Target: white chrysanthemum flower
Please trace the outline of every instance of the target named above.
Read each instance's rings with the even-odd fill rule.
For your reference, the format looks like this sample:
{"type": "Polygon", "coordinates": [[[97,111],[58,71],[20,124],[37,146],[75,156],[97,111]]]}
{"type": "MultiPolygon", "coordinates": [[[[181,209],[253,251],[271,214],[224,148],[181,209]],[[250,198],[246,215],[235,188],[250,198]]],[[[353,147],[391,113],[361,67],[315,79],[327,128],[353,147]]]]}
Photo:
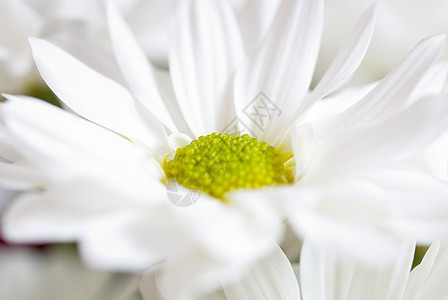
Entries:
{"type": "Polygon", "coordinates": [[[0,263],[2,267],[0,271],[0,299],[27,300],[31,299],[38,300],[76,299],[107,300],[111,299],[124,300],[140,299],[140,295],[138,290],[139,276],[105,272],[91,269],[84,266],[72,249],[39,249],[20,247],[0,247],[0,263]]]}
{"type": "MultiPolygon", "coordinates": [[[[365,265],[352,261],[348,258],[341,260],[333,255],[330,251],[324,251],[305,242],[303,248],[300,263],[292,266],[282,251],[278,248],[269,256],[253,266],[244,278],[209,295],[196,297],[201,300],[233,300],[256,299],[321,300],[347,300],[351,299],[394,300],[439,300],[448,298],[448,288],[446,284],[446,278],[448,274],[448,246],[435,243],[430,246],[421,263],[411,271],[412,263],[414,256],[414,244],[403,245],[395,254],[395,259],[386,264],[376,265],[365,265]]],[[[157,278],[151,274],[144,276],[140,285],[141,293],[144,299],[163,300],[164,291],[158,289],[157,278]]]]}
{"type": "MultiPolygon", "coordinates": [[[[9,180],[9,184],[41,188],[18,198],[4,217],[4,235],[12,241],[78,241],[83,258],[92,266],[140,271],[163,261],[161,285],[171,286],[169,298],[175,298],[198,287],[213,288],[215,275],[233,275],[272,249],[272,240],[278,240],[284,217],[288,217],[297,232],[317,237],[327,237],[335,246],[344,246],[347,239],[363,237],[362,243],[375,253],[386,253],[377,242],[384,241],[374,229],[395,229],[390,223],[392,216],[409,215],[401,194],[395,195],[401,182],[375,186],[378,172],[389,172],[380,168],[402,161],[438,135],[445,122],[443,115],[448,109],[447,102],[435,97],[409,104],[413,89],[437,58],[444,43],[444,36],[436,36],[421,42],[399,67],[381,82],[365,97],[349,108],[320,116],[312,115],[319,101],[334,91],[347,80],[362,60],[373,31],[374,8],[368,11],[319,84],[312,92],[308,91],[319,47],[323,14],[323,1],[284,1],[280,4],[271,28],[254,52],[245,47],[234,13],[225,1],[184,1],[179,8],[170,57],[170,76],[151,67],[125,23],[113,8],[109,8],[109,28],[116,58],[124,78],[121,83],[111,80],[48,42],[32,39],[32,47],[36,63],[45,81],[62,101],[82,118],[32,99],[12,96],[1,107],[4,129],[10,141],[24,159],[11,165],[2,165],[2,181],[9,180]],[[164,181],[171,177],[180,178],[183,185],[198,187],[203,191],[199,200],[189,208],[175,207],[168,201],[164,181]],[[213,134],[234,129],[245,130],[260,139],[213,134]],[[262,190],[242,189],[264,186],[271,183],[279,184],[262,190]],[[295,161],[294,178],[289,175],[295,161]],[[388,193],[394,196],[388,204],[388,193]]],[[[432,228],[435,234],[446,231],[446,202],[440,199],[447,187],[442,186],[429,195],[423,194],[435,205],[420,215],[416,205],[408,209],[425,221],[436,216],[441,224],[432,228]]],[[[418,205],[422,194],[416,193],[411,200],[418,205]]],[[[415,184],[412,178],[403,185],[415,184]]]]}

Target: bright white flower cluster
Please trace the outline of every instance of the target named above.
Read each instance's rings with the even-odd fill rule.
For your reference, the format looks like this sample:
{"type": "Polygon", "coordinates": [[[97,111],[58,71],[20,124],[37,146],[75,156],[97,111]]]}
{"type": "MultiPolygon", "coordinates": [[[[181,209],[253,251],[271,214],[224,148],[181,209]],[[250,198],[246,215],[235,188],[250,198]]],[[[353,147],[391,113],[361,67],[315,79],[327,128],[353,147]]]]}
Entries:
{"type": "MultiPolygon", "coordinates": [[[[173,20],[169,36],[168,71],[153,66],[135,34],[137,25],[129,26],[119,3],[108,3],[100,14],[106,14],[110,53],[71,37],[66,31],[64,46],[36,32],[29,32],[32,55],[41,77],[63,104],[64,110],[29,96],[3,94],[7,100],[0,104],[0,156],[6,160],[0,164],[0,187],[21,192],[2,214],[2,237],[10,243],[76,243],[83,261],[91,267],[113,271],[145,273],[140,284],[140,294],[147,299],[346,299],[437,299],[448,296],[448,289],[441,283],[447,272],[448,201],[448,153],[443,151],[448,124],[448,98],[445,92],[448,64],[437,62],[444,48],[445,34],[424,38],[382,80],[354,88],[340,89],[349,81],[367,53],[375,29],[376,5],[367,9],[316,85],[312,85],[324,27],[324,0],[233,1],[184,0],[165,11],[173,20]],[[411,271],[416,245],[430,245],[422,263],[411,271]],[[278,245],[289,255],[288,260],[278,245]]],[[[102,32],[99,24],[86,31],[99,38],[102,32]]],[[[79,13],[89,25],[97,19],[79,13]]],[[[68,13],[78,16],[73,8],[59,11],[68,13]]],[[[140,1],[131,6],[142,9],[140,1]]]]}

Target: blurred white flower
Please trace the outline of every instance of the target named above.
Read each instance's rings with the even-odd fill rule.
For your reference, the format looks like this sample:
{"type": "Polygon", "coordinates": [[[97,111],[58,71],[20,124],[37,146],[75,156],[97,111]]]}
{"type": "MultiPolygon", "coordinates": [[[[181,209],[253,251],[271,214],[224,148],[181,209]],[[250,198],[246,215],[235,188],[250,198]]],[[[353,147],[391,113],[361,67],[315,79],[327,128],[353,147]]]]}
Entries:
{"type": "MultiPolygon", "coordinates": [[[[104,0],[1,0],[0,5],[0,18],[9,26],[3,26],[0,30],[0,91],[4,93],[23,93],[40,97],[46,90],[34,66],[28,42],[28,37],[38,37],[49,40],[68,51],[100,72],[105,72],[112,76],[117,73],[117,68],[109,54],[110,44],[107,33],[107,23],[105,13],[104,0]]],[[[173,17],[178,6],[179,0],[152,1],[142,0],[110,0],[124,16],[133,30],[146,56],[156,65],[167,69],[168,53],[168,37],[173,17]]],[[[259,6],[254,0],[229,0],[237,15],[247,47],[255,47],[269,26],[279,0],[263,0],[264,4],[259,6]],[[247,22],[249,16],[252,22],[247,22]]]]}
{"type": "MultiPolygon", "coordinates": [[[[448,2],[443,0],[416,1],[398,0],[390,0],[386,1],[378,1],[378,24],[368,51],[365,58],[356,73],[352,84],[358,85],[378,80],[391,71],[393,67],[399,63],[404,55],[419,41],[427,36],[444,33],[448,33],[448,20],[445,15],[448,8],[448,2]]],[[[328,0],[326,4],[325,24],[320,55],[316,70],[316,80],[321,77],[336,54],[338,48],[342,45],[344,38],[352,29],[357,17],[367,6],[368,2],[364,1],[342,0],[328,0]]],[[[448,59],[448,48],[443,51],[443,59],[448,59]]]]}
{"type": "Polygon", "coordinates": [[[140,278],[136,275],[130,275],[92,270],[83,265],[73,250],[56,248],[40,249],[21,247],[5,247],[0,245],[0,263],[2,267],[0,271],[0,299],[27,300],[31,299],[36,300],[82,299],[89,300],[125,300],[140,299],[138,288],[140,278]]]}
{"type": "MultiPolygon", "coordinates": [[[[367,94],[348,107],[336,99],[323,99],[347,81],[361,61],[367,49],[374,26],[374,7],[368,10],[315,89],[308,92],[318,53],[323,19],[323,0],[285,1],[280,4],[271,26],[257,48],[246,47],[233,10],[225,1],[184,1],[178,9],[170,57],[170,74],[156,70],[148,61],[131,32],[115,9],[110,7],[108,13],[110,36],[122,78],[115,81],[97,72],[59,48],[43,40],[32,39],[33,55],[42,77],[60,99],[82,118],[33,99],[11,96],[0,106],[6,135],[25,159],[8,165],[0,165],[4,176],[17,185],[38,187],[14,201],[4,220],[6,237],[11,240],[48,242],[77,241],[83,257],[91,266],[124,270],[142,270],[161,263],[161,287],[169,292],[168,298],[178,298],[199,288],[212,289],[218,276],[236,277],[247,266],[272,249],[272,240],[279,240],[284,217],[288,217],[297,233],[325,240],[333,249],[361,253],[367,248],[370,254],[392,254],[388,235],[401,233],[391,221],[393,217],[414,214],[422,224],[435,226],[417,230],[433,234],[429,239],[438,238],[447,231],[446,186],[425,179],[423,188],[419,183],[422,174],[398,165],[438,136],[448,121],[443,117],[448,109],[448,102],[436,96],[425,98],[415,96],[415,88],[440,54],[444,41],[444,36],[435,36],[422,41],[397,68],[367,94]],[[199,201],[189,208],[174,207],[166,198],[165,177],[161,165],[165,155],[199,136],[221,131],[235,121],[240,131],[247,130],[266,142],[295,155],[295,185],[240,191],[228,195],[226,204],[204,193],[199,201]],[[246,110],[261,91],[280,117],[265,119],[261,125],[246,110]],[[321,102],[334,103],[336,110],[318,115],[321,102]],[[414,187],[410,205],[403,200],[409,187],[414,187]],[[423,201],[432,203],[428,210],[418,211],[423,201]],[[436,186],[429,195],[424,188],[436,186]],[[396,182],[396,171],[404,181],[396,182]]],[[[415,234],[413,219],[407,220],[409,234],[415,234]]]]}

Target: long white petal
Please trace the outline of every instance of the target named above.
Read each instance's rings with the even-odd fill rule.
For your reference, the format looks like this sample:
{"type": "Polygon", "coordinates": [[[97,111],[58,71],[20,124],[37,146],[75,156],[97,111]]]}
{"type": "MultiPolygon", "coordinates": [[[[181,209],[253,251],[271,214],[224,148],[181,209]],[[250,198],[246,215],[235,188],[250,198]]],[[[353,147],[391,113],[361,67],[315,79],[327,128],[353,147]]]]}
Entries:
{"type": "Polygon", "coordinates": [[[235,16],[228,3],[220,1],[205,1],[186,1],[180,4],[177,17],[176,30],[172,37],[173,46],[169,56],[170,70],[174,87],[182,112],[195,135],[208,134],[214,131],[222,131],[232,115],[233,107],[229,107],[229,102],[225,97],[231,77],[243,58],[243,47],[235,16]]]}
{"type": "Polygon", "coordinates": [[[249,0],[244,2],[244,6],[238,14],[238,19],[241,29],[243,39],[247,53],[250,53],[258,47],[260,43],[266,35],[272,23],[281,0],[249,0]]]}
{"type": "Polygon", "coordinates": [[[392,115],[400,109],[404,108],[408,103],[408,98],[425,73],[440,55],[445,43],[446,35],[437,35],[423,40],[416,46],[396,68],[392,71],[367,95],[360,101],[340,116],[340,119],[345,121],[351,124],[357,122],[368,122],[378,118],[384,118],[392,115]]]}
{"type": "Polygon", "coordinates": [[[403,112],[391,117],[385,121],[363,126],[354,127],[333,136],[317,145],[313,153],[313,160],[305,172],[311,181],[321,181],[334,176],[340,177],[345,174],[361,173],[367,170],[372,170],[409,157],[417,152],[441,135],[447,126],[448,120],[445,115],[448,111],[447,99],[431,98],[421,100],[403,112]]]}
{"type": "Polygon", "coordinates": [[[164,133],[156,130],[147,128],[136,109],[134,101],[128,91],[122,86],[93,70],[59,48],[45,41],[32,38],[30,42],[36,64],[43,78],[56,95],[68,106],[83,117],[119,133],[131,139],[153,147],[164,133]]]}
{"type": "Polygon", "coordinates": [[[256,53],[237,72],[234,84],[234,93],[237,115],[242,119],[249,119],[247,126],[259,136],[272,143],[278,136],[278,132],[284,131],[294,116],[309,87],[318,53],[323,22],[323,1],[312,1],[308,0],[296,1],[285,0],[281,3],[279,7],[271,29],[256,53]],[[260,93],[264,94],[266,99],[258,99],[260,93]]]}
{"type": "Polygon", "coordinates": [[[265,258],[258,262],[250,269],[249,274],[239,281],[229,286],[223,288],[226,296],[228,300],[257,299],[282,299],[301,300],[299,286],[290,262],[280,248],[276,246],[273,252],[265,258]]]}
{"type": "Polygon", "coordinates": [[[164,123],[170,130],[174,132],[178,131],[174,121],[171,117],[169,111],[159,93],[154,76],[152,67],[145,55],[139,46],[131,31],[117,11],[112,5],[108,5],[108,13],[109,33],[114,48],[114,52],[120,68],[123,73],[130,88],[138,100],[142,102],[143,106],[150,111],[153,115],[164,123]]]}
{"type": "Polygon", "coordinates": [[[367,265],[354,261],[349,256],[344,259],[340,259],[332,253],[331,248],[322,248],[313,244],[312,242],[305,240],[301,253],[300,266],[300,283],[303,299],[323,300],[332,299],[332,300],[369,299],[375,300],[379,299],[390,300],[395,300],[400,299],[403,293],[413,259],[413,253],[415,245],[413,243],[405,244],[396,249],[396,259],[392,260],[385,264],[367,265]]]}
{"type": "Polygon", "coordinates": [[[342,49],[340,49],[337,55],[326,72],[304,104],[303,110],[305,109],[314,102],[324,97],[341,85],[349,78],[360,64],[368,48],[374,31],[376,14],[376,6],[373,6],[366,11],[359,21],[349,39],[342,49]]]}
{"type": "Polygon", "coordinates": [[[420,264],[412,270],[408,282],[404,299],[407,300],[429,300],[448,299],[448,288],[446,284],[446,280],[448,272],[448,248],[446,244],[434,243],[429,248],[420,264]]]}
{"type": "Polygon", "coordinates": [[[148,199],[155,199],[164,189],[162,183],[157,181],[161,176],[160,166],[146,153],[124,138],[108,130],[39,100],[23,97],[8,96],[9,101],[1,105],[0,109],[7,129],[15,139],[23,153],[27,158],[42,169],[54,180],[59,182],[81,178],[89,178],[97,183],[129,195],[138,195],[144,190],[148,199]],[[152,189],[153,193],[147,192],[152,189]]]}

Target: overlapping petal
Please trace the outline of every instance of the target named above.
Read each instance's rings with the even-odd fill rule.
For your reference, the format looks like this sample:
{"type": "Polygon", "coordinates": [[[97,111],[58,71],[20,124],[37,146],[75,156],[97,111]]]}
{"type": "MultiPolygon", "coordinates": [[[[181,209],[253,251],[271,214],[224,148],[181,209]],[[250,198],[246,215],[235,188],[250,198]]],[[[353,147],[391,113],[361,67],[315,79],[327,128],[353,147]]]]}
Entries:
{"type": "Polygon", "coordinates": [[[175,31],[173,35],[173,45],[169,55],[170,72],[174,88],[181,110],[193,132],[197,136],[207,134],[211,132],[221,132],[233,116],[233,108],[228,101],[230,79],[236,68],[242,61],[244,57],[243,45],[235,16],[228,3],[217,1],[186,1],[180,4],[175,26],[175,31]]]}

